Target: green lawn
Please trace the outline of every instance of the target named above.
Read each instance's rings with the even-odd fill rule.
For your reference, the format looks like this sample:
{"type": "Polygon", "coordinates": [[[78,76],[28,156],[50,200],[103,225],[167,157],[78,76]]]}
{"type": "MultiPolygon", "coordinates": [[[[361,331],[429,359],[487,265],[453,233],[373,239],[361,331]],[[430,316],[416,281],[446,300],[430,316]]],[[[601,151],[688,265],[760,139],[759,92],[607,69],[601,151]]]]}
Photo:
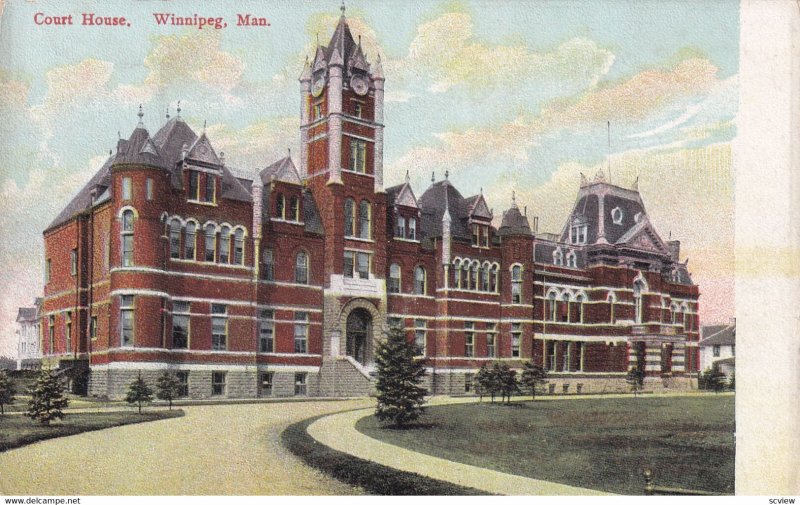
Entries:
{"type": "Polygon", "coordinates": [[[23,415],[10,415],[0,416],[0,452],[30,444],[38,441],[123,425],[157,420],[182,416],[183,412],[179,410],[159,410],[159,411],[144,412],[141,416],[135,412],[70,413],[66,410],[64,419],[60,421],[55,421],[49,426],[45,426],[23,415]]]}
{"type": "Polygon", "coordinates": [[[422,427],[401,430],[381,427],[373,415],[359,421],[356,428],[369,436],[423,453],[455,461],[543,480],[623,494],[644,494],[642,468],[649,467],[654,471],[656,485],[694,489],[726,494],[734,493],[734,396],[703,395],[694,397],[618,398],[523,402],[506,406],[486,403],[429,407],[421,419],[422,427]]]}

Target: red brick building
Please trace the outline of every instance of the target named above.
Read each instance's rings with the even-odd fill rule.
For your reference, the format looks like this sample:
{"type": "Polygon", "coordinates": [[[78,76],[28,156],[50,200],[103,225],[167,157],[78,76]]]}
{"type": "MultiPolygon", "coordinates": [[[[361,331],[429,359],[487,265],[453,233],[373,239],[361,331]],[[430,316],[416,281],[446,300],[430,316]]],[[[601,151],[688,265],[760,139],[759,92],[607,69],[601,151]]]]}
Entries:
{"type": "Polygon", "coordinates": [[[434,393],[468,393],[471,377],[482,364],[500,359],[517,368],[530,359],[548,368],[555,393],[610,391],[627,388],[624,379],[629,366],[644,367],[651,387],[686,387],[697,368],[698,292],[679,257],[679,242],[663,242],[649,222],[639,192],[596,180],[582,182],[573,212],[559,235],[538,234],[513,200],[497,226],[482,194],[464,197],[446,175],[417,196],[409,183],[387,188],[383,184],[384,78],[380,60],[367,62],[343,15],[329,44],[319,48],[300,76],[302,108],[299,170],[289,156],[260,171],[255,181],[235,176],[204,132],[196,133],[177,114],[151,136],[141,120],[132,133],[44,233],[47,274],[42,324],[43,352],[62,367],[89,368],[89,394],[119,397],[137,373],[152,379],[164,370],[176,371],[189,397],[338,396],[367,394],[372,387],[374,344],[391,325],[404,328],[428,364],[434,393]]]}

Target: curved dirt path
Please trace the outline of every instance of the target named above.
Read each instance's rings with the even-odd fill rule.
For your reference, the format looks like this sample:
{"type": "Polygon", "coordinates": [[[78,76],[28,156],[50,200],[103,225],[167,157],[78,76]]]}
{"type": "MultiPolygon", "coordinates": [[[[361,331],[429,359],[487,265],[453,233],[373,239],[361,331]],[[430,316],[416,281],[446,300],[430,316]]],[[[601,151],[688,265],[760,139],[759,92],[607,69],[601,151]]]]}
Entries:
{"type": "Polygon", "coordinates": [[[280,433],[292,423],[317,415],[372,405],[369,400],[271,403],[185,407],[185,417],[113,428],[45,441],[0,454],[0,495],[339,495],[362,494],[361,490],[344,484],[304,465],[280,445],[280,433]]]}

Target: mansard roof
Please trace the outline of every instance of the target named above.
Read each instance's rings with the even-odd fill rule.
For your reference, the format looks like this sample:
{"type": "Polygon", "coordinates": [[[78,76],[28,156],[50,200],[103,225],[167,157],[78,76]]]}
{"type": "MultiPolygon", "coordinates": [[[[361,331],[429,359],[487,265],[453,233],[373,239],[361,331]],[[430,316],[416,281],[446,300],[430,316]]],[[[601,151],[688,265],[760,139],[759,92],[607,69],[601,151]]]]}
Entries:
{"type": "Polygon", "coordinates": [[[469,239],[471,235],[468,225],[469,217],[469,208],[465,199],[449,180],[445,180],[433,183],[423,194],[418,201],[421,212],[421,228],[423,237],[436,237],[442,235],[442,219],[447,208],[451,217],[451,236],[469,239]]]}

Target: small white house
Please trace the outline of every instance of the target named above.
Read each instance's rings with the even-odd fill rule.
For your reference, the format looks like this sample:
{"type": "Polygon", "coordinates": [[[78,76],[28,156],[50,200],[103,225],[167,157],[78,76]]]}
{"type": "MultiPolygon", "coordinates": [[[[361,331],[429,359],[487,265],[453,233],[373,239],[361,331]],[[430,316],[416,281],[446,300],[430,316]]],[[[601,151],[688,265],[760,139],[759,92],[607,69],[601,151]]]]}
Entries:
{"type": "Polygon", "coordinates": [[[717,325],[705,326],[701,328],[701,341],[699,342],[700,364],[700,370],[704,371],[711,368],[716,364],[720,371],[729,377],[735,372],[735,349],[736,323],[734,317],[728,325],[717,325]]]}
{"type": "Polygon", "coordinates": [[[42,356],[40,341],[40,315],[42,299],[37,297],[34,307],[20,307],[16,321],[16,334],[17,346],[15,359],[16,359],[16,369],[31,368],[39,368],[42,356]]]}

